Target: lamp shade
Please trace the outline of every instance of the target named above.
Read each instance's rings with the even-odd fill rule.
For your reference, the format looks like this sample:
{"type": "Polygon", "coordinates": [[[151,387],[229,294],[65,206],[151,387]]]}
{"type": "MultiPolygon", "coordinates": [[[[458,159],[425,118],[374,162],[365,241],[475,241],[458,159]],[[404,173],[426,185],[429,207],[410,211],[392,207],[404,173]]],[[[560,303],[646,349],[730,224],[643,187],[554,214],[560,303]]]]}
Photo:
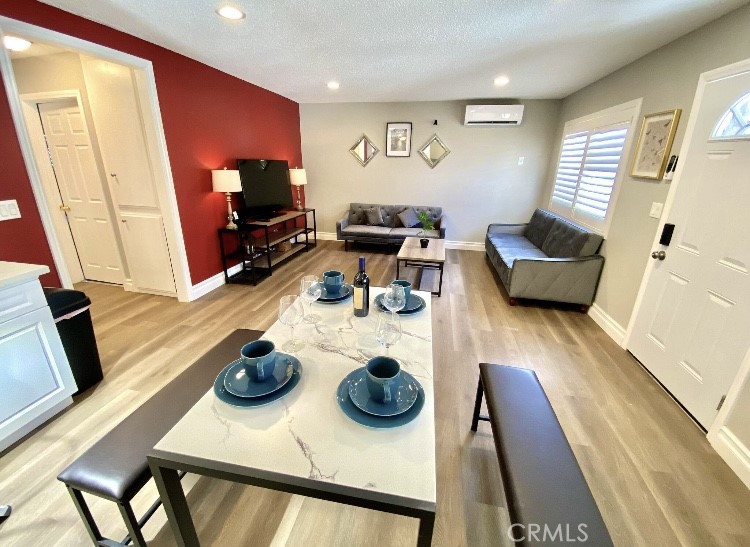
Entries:
{"type": "Polygon", "coordinates": [[[298,169],[294,168],[290,170],[290,179],[291,185],[298,186],[302,186],[307,184],[306,171],[302,168],[298,169]]]}
{"type": "Polygon", "coordinates": [[[230,170],[226,169],[220,170],[212,170],[212,183],[214,192],[221,192],[225,193],[230,192],[241,192],[242,190],[241,182],[239,172],[238,170],[230,170]]]}

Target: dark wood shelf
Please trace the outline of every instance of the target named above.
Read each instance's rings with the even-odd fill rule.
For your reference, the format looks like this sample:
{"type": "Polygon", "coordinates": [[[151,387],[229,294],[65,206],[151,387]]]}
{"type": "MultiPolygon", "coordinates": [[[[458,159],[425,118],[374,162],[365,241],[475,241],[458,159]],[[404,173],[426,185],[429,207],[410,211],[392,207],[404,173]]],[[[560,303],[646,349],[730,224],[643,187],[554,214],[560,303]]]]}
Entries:
{"type": "MultiPolygon", "coordinates": [[[[294,243],[289,251],[271,251],[271,268],[272,268],[281,262],[301,251],[305,250],[307,246],[303,243],[294,243]]],[[[268,264],[266,259],[262,259],[257,261],[256,262],[255,267],[259,269],[268,269],[268,264]]]]}
{"type": "MultiPolygon", "coordinates": [[[[301,228],[291,229],[278,232],[273,232],[273,237],[269,238],[269,246],[273,246],[284,241],[286,241],[294,237],[305,233],[307,229],[303,227],[301,228]]],[[[266,249],[265,245],[257,245],[254,247],[261,249],[266,249]]]]}

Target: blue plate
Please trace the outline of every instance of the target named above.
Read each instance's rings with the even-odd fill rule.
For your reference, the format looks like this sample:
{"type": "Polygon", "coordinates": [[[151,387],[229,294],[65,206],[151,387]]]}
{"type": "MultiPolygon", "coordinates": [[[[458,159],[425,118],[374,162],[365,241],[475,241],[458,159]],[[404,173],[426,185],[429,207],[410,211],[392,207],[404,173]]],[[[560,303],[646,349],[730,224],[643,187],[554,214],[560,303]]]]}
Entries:
{"type": "Polygon", "coordinates": [[[271,376],[262,381],[257,380],[257,372],[251,372],[249,376],[246,372],[243,361],[239,359],[230,364],[224,382],[224,386],[230,394],[240,397],[258,397],[267,395],[283,387],[292,377],[294,370],[292,364],[285,354],[277,353],[276,357],[274,370],[271,376]]]}
{"type": "Polygon", "coordinates": [[[341,287],[337,293],[328,293],[324,287],[322,287],[322,292],[320,297],[316,302],[325,303],[337,303],[345,300],[350,297],[353,293],[353,288],[351,285],[344,283],[341,287]]]}
{"type": "Polygon", "coordinates": [[[361,410],[373,415],[386,417],[400,414],[409,410],[417,399],[419,388],[413,377],[402,371],[398,387],[389,403],[378,402],[371,399],[366,380],[367,374],[365,368],[360,368],[358,374],[349,384],[349,395],[353,403],[361,410]]]}
{"type": "MultiPolygon", "coordinates": [[[[411,293],[408,304],[396,313],[400,315],[408,315],[416,313],[422,310],[426,307],[426,302],[419,296],[411,293]]],[[[384,294],[382,293],[375,297],[374,301],[381,310],[385,311],[389,311],[383,303],[384,294]]]]}
{"type": "Polygon", "coordinates": [[[358,423],[364,426],[377,429],[386,429],[398,427],[406,424],[410,422],[420,414],[425,402],[425,394],[421,385],[412,377],[403,371],[402,374],[405,374],[415,382],[418,390],[417,399],[410,409],[400,414],[393,416],[377,416],[361,411],[352,401],[349,395],[349,386],[357,377],[361,369],[357,369],[346,376],[338,386],[336,395],[338,404],[346,416],[358,423]]]}
{"type": "Polygon", "coordinates": [[[249,398],[247,397],[238,397],[228,392],[224,385],[226,375],[232,365],[227,365],[218,375],[214,383],[214,392],[218,399],[231,406],[245,408],[260,407],[271,403],[283,397],[295,388],[298,383],[299,383],[302,371],[301,363],[295,357],[277,352],[277,355],[281,355],[289,359],[293,366],[294,371],[289,381],[281,388],[265,396],[249,398]]]}

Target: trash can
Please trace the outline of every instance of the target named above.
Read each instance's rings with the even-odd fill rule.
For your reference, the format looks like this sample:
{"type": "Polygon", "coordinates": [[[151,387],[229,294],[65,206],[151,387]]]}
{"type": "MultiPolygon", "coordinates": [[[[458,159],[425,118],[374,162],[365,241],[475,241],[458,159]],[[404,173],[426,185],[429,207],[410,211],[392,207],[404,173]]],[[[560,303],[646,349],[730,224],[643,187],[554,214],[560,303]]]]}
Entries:
{"type": "Polygon", "coordinates": [[[89,309],[91,301],[83,292],[69,289],[49,288],[44,288],[44,293],[53,316],[78,389],[73,395],[81,393],[102,380],[103,374],[94,332],[89,309]]]}

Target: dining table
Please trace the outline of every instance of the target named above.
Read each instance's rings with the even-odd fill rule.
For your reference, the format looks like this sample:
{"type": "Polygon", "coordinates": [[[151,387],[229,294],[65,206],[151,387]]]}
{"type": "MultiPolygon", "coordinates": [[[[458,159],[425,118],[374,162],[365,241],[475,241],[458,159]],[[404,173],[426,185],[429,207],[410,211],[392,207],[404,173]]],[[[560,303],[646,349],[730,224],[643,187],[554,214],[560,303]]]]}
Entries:
{"type": "MultiPolygon", "coordinates": [[[[150,451],[148,461],[178,545],[196,546],[200,544],[179,475],[181,471],[414,518],[419,520],[417,546],[431,545],[436,509],[436,467],[431,304],[429,292],[411,291],[425,302],[418,312],[400,316],[402,335],[397,343],[386,350],[423,388],[420,411],[394,427],[389,418],[363,419],[342,409],[340,384],[349,374],[365,366],[370,359],[387,353],[376,338],[377,317],[382,313],[374,299],[385,289],[370,287],[370,313],[365,317],[354,317],[351,297],[337,303],[314,302],[311,310],[320,318],[316,324],[302,322],[294,328],[294,338],[304,342],[304,347],[292,355],[299,363],[299,382],[282,397],[264,406],[245,408],[233,406],[218,398],[213,386],[207,385],[205,394],[150,451]]],[[[278,350],[290,339],[291,329],[277,320],[262,337],[273,342],[278,350]]]]}

